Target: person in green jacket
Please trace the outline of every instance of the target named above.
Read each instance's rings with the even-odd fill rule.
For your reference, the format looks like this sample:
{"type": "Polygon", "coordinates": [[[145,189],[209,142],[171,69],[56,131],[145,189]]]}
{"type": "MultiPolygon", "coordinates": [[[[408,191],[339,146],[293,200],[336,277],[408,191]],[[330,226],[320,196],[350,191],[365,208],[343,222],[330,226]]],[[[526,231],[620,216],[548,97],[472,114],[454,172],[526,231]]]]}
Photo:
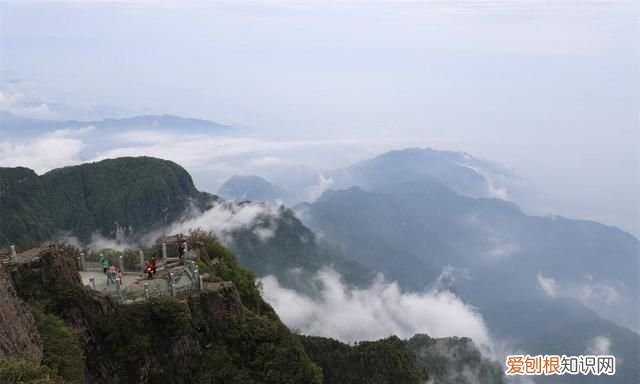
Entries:
{"type": "Polygon", "coordinates": [[[101,265],[103,269],[103,273],[105,273],[106,275],[108,268],[109,270],[110,263],[107,259],[103,259],[101,263],[101,265]]]}

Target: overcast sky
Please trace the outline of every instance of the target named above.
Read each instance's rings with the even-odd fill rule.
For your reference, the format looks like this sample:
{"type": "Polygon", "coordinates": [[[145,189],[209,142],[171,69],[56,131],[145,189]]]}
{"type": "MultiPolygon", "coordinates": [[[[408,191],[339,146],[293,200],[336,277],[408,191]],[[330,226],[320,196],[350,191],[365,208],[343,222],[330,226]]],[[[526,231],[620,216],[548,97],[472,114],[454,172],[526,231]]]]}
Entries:
{"type": "Polygon", "coordinates": [[[622,1],[474,1],[446,2],[215,2],[63,2],[1,1],[0,6],[0,109],[26,116],[53,119],[91,119],[154,113],[169,113],[246,127],[272,140],[364,140],[364,145],[352,146],[347,156],[340,145],[326,158],[352,160],[369,156],[377,151],[412,145],[464,151],[501,163],[529,182],[541,197],[542,210],[580,218],[596,219],[638,233],[640,177],[638,2],[622,1]]]}

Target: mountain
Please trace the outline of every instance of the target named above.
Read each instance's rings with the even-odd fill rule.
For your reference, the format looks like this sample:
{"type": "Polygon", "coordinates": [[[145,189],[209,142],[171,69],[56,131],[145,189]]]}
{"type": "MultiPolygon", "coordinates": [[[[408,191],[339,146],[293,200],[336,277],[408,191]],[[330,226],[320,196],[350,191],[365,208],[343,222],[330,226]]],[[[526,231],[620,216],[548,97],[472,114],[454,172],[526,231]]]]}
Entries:
{"type": "Polygon", "coordinates": [[[355,185],[366,190],[372,190],[383,186],[418,180],[439,182],[461,195],[472,197],[492,197],[504,199],[510,198],[511,188],[517,184],[516,178],[507,170],[497,165],[487,161],[475,158],[464,152],[440,151],[429,148],[409,148],[407,149],[390,151],[371,159],[365,160],[345,168],[336,170],[328,173],[333,181],[332,189],[346,189],[355,185]]]}
{"type": "Polygon", "coordinates": [[[640,317],[638,270],[640,266],[640,244],[636,238],[618,229],[593,222],[557,217],[539,217],[526,215],[513,203],[499,199],[473,198],[458,194],[446,185],[433,179],[419,178],[418,180],[383,185],[367,191],[355,186],[346,190],[326,191],[316,202],[298,205],[296,209],[306,225],[340,250],[342,256],[385,275],[411,291],[434,287],[450,289],[479,309],[493,334],[530,353],[569,353],[584,354],[589,342],[598,337],[608,337],[614,351],[620,353],[619,375],[601,382],[624,383],[626,378],[639,376],[638,366],[629,362],[640,360],[640,336],[620,324],[637,331],[640,317]]]}
{"type": "MultiPolygon", "coordinates": [[[[318,290],[310,276],[322,268],[332,266],[352,285],[366,285],[374,272],[381,272],[408,290],[448,288],[476,307],[486,320],[492,334],[508,340],[513,349],[541,353],[560,351],[583,354],[594,340],[609,339],[611,349],[619,358],[619,374],[605,382],[619,383],[638,374],[637,368],[639,335],[609,320],[634,328],[638,318],[638,240],[620,230],[593,222],[526,215],[514,203],[494,198],[477,198],[460,194],[444,182],[428,175],[418,174],[418,179],[368,185],[368,190],[359,187],[327,191],[314,203],[298,205],[296,213],[282,206],[252,202],[232,203],[197,191],[186,171],[174,163],[151,158],[123,158],[59,169],[40,176],[25,168],[0,168],[0,234],[5,242],[16,241],[21,245],[54,238],[60,231],[88,240],[94,232],[113,239],[119,234],[132,240],[173,223],[189,223],[187,229],[210,224],[219,229],[220,239],[236,254],[240,263],[262,276],[275,275],[282,284],[311,295],[318,290]]],[[[243,280],[242,304],[253,307],[261,302],[247,291],[247,281],[243,280]]],[[[347,356],[361,352],[335,347],[347,356]]]]}
{"type": "Polygon", "coordinates": [[[368,192],[356,187],[341,191],[328,191],[314,203],[301,205],[296,208],[308,226],[341,249],[344,256],[376,271],[380,271],[408,288],[421,289],[434,280],[448,265],[467,275],[467,279],[459,279],[454,287],[480,305],[490,298],[538,298],[556,294],[579,295],[582,287],[592,287],[592,296],[582,298],[601,311],[616,312],[631,325],[638,322],[638,275],[640,244],[634,237],[615,228],[588,221],[572,220],[561,217],[538,217],[525,215],[515,204],[497,199],[475,199],[459,195],[440,183],[420,181],[385,186],[376,191],[368,192]],[[557,292],[546,292],[539,286],[547,279],[557,286],[557,292]]]}
{"type": "Polygon", "coordinates": [[[374,273],[358,263],[345,259],[332,249],[319,241],[316,235],[297,218],[292,210],[279,206],[277,213],[261,214],[249,224],[231,231],[229,235],[229,245],[237,255],[241,264],[253,270],[260,276],[274,275],[284,287],[288,287],[312,296],[318,291],[318,287],[314,285],[312,277],[323,268],[330,267],[341,273],[346,283],[351,286],[364,286],[373,281],[374,273]]]}
{"type": "Polygon", "coordinates": [[[218,195],[228,200],[241,201],[247,200],[261,202],[271,202],[282,201],[287,198],[287,192],[282,188],[272,183],[265,179],[258,176],[248,176],[234,175],[223,184],[218,191],[218,195]]]}
{"type": "MultiPolygon", "coordinates": [[[[215,223],[227,216],[229,221],[241,220],[246,211],[256,213],[255,218],[219,234],[236,253],[241,263],[261,276],[274,275],[285,285],[308,293],[313,291],[308,278],[323,267],[332,266],[343,274],[348,283],[363,284],[371,278],[373,273],[353,262],[344,260],[318,242],[314,233],[304,226],[289,209],[257,203],[234,204],[196,189],[189,174],[181,166],[169,161],[146,157],[113,159],[53,170],[41,176],[26,168],[0,168],[0,209],[3,219],[0,223],[0,247],[8,247],[11,243],[23,247],[60,238],[75,237],[83,244],[91,243],[95,234],[110,239],[143,246],[151,233],[162,232],[182,220],[195,219],[209,212],[211,221],[215,223]],[[213,205],[220,210],[211,211],[213,205]]],[[[207,225],[207,221],[198,221],[195,226],[207,225]]]]}
{"type": "Polygon", "coordinates": [[[191,205],[202,207],[216,197],[196,191],[189,173],[173,162],[146,157],[112,159],[53,170],[41,176],[26,168],[0,168],[0,210],[3,214],[3,219],[0,223],[0,243],[26,245],[53,239],[61,233],[69,233],[83,241],[88,241],[94,232],[114,239],[116,235],[137,236],[179,219],[191,205]]]}
{"type": "Polygon", "coordinates": [[[93,121],[85,121],[69,120],[65,121],[32,119],[19,116],[0,110],[0,135],[7,137],[26,137],[44,134],[65,129],[92,129],[97,135],[108,133],[125,133],[132,130],[172,131],[181,130],[191,133],[203,133],[212,134],[229,132],[231,127],[201,119],[185,118],[172,115],[144,115],[127,118],[109,118],[93,121]]]}
{"type": "MultiPolygon", "coordinates": [[[[81,249],[59,243],[40,251],[36,257],[13,264],[0,263],[0,285],[5,293],[0,296],[0,330],[17,332],[0,339],[0,382],[9,384],[116,383],[151,383],[306,384],[335,383],[348,384],[371,383],[420,384],[452,367],[478,365],[491,369],[495,363],[478,361],[472,348],[461,349],[457,342],[420,337],[426,342],[404,342],[395,337],[351,346],[330,339],[300,336],[288,329],[269,305],[262,300],[254,273],[239,266],[234,256],[211,233],[192,232],[192,251],[203,274],[203,291],[185,298],[164,297],[128,304],[118,304],[109,295],[84,287],[75,264],[81,249]],[[427,346],[434,343],[444,345],[435,349],[427,346]]],[[[462,384],[472,383],[467,381],[455,381],[462,384]]],[[[501,383],[497,380],[485,383],[501,383]]]]}
{"type": "MultiPolygon", "coordinates": [[[[41,354],[24,358],[32,368],[43,367],[49,380],[60,377],[59,383],[209,383],[213,382],[236,383],[322,383],[321,370],[310,360],[298,338],[283,325],[269,305],[261,300],[253,273],[240,267],[235,259],[213,238],[204,233],[194,245],[200,267],[208,272],[203,291],[186,299],[161,298],[134,304],[118,304],[109,296],[83,286],[78,274],[75,260],[80,251],[74,247],[61,245],[48,249],[37,257],[20,264],[0,265],[0,275],[10,278],[5,282],[18,297],[0,296],[0,309],[4,308],[4,300],[14,300],[22,306],[26,303],[35,320],[37,331],[29,347],[41,354]]],[[[23,356],[20,352],[0,355],[0,378],[3,383],[23,383],[25,369],[18,359],[23,356]]],[[[17,325],[5,323],[8,314],[0,313],[0,329],[15,329],[17,325]]],[[[30,316],[16,319],[29,325],[30,316]]],[[[0,351],[4,351],[5,339],[0,341],[0,351]]]]}
{"type": "Polygon", "coordinates": [[[594,375],[572,377],[564,375],[557,377],[536,377],[536,384],[576,383],[583,384],[618,383],[623,384],[637,382],[640,377],[640,335],[603,318],[574,299],[560,298],[551,300],[509,301],[494,304],[492,308],[484,308],[485,320],[491,325],[493,332],[513,341],[515,345],[511,348],[520,348],[533,355],[553,354],[558,355],[576,356],[588,354],[608,354],[616,357],[616,374],[610,377],[592,376],[594,375]]]}

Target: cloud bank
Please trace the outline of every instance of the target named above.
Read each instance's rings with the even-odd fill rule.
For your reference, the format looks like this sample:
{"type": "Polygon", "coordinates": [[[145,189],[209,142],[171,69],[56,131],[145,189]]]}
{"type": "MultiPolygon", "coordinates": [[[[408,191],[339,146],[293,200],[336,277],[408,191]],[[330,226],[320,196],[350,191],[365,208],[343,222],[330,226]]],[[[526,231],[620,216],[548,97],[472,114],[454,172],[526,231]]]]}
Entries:
{"type": "Polygon", "coordinates": [[[91,127],[74,130],[70,129],[54,131],[48,134],[40,136],[28,141],[8,141],[2,140],[0,143],[0,166],[7,167],[16,167],[21,166],[33,169],[36,173],[41,174],[55,168],[76,164],[80,162],[79,157],[80,153],[86,146],[81,136],[91,131],[91,127]]]}
{"type": "Polygon", "coordinates": [[[314,279],[317,286],[321,287],[316,298],[309,297],[281,286],[275,277],[268,276],[261,279],[264,299],[272,305],[285,323],[307,334],[330,337],[349,342],[359,340],[374,340],[394,335],[404,338],[410,337],[417,333],[424,333],[433,337],[464,336],[470,337],[479,345],[491,346],[490,336],[483,319],[477,311],[448,290],[431,290],[423,292],[402,292],[396,282],[387,282],[380,276],[367,288],[349,288],[343,283],[339,274],[332,270],[326,269],[317,273],[314,279]]]}
{"type": "Polygon", "coordinates": [[[184,218],[171,224],[162,230],[152,232],[143,236],[141,242],[145,244],[152,244],[158,238],[164,235],[180,233],[187,233],[195,228],[213,232],[222,242],[228,245],[232,242],[231,233],[242,229],[251,230],[262,242],[270,239],[274,234],[277,228],[277,221],[282,209],[282,205],[259,203],[249,203],[237,204],[230,202],[214,202],[208,209],[203,212],[193,207],[185,214],[184,218]]]}

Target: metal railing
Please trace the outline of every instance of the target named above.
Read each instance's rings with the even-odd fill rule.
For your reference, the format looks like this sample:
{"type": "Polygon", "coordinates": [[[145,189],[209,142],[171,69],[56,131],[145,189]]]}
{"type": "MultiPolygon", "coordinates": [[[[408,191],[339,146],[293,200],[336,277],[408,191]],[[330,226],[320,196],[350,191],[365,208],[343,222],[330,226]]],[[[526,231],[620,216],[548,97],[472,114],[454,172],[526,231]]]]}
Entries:
{"type": "Polygon", "coordinates": [[[11,245],[9,251],[2,251],[0,254],[0,263],[8,263],[17,261],[17,255],[15,245],[11,245]]]}
{"type": "MultiPolygon", "coordinates": [[[[124,286],[121,280],[117,279],[112,285],[96,284],[95,278],[90,278],[90,287],[95,290],[102,291],[110,295],[117,301],[125,304],[134,303],[161,297],[171,297],[185,298],[199,293],[202,287],[202,283],[196,262],[186,260],[184,268],[181,272],[170,272],[167,278],[150,281],[144,281],[142,289],[130,289],[130,287],[124,286]]],[[[144,280],[138,280],[135,286],[140,287],[140,283],[144,280]]]]}

